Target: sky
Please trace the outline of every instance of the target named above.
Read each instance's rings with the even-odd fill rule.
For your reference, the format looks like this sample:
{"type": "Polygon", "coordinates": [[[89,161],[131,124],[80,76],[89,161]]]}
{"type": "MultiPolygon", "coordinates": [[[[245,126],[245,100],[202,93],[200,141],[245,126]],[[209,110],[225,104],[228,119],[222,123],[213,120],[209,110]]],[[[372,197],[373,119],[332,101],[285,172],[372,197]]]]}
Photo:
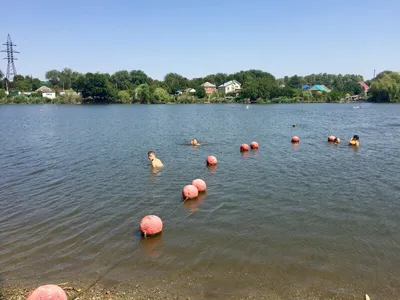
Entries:
{"type": "MultiPolygon", "coordinates": [[[[46,71],[53,69],[60,70],[67,67],[79,72],[102,72],[113,73],[120,70],[142,70],[152,78],[161,80],[168,72],[175,72],[188,78],[201,77],[218,72],[233,73],[241,70],[258,69],[271,73],[277,78],[295,75],[303,76],[314,73],[359,74],[369,79],[376,73],[386,70],[400,71],[400,0],[333,0],[329,1],[301,0],[250,0],[246,1],[226,0],[148,0],[144,1],[132,0],[71,0],[67,1],[31,0],[0,0],[1,13],[0,38],[1,44],[5,42],[9,33],[18,51],[16,65],[17,73],[44,79],[46,71]]],[[[0,69],[6,74],[7,60],[0,60],[0,69]]]]}

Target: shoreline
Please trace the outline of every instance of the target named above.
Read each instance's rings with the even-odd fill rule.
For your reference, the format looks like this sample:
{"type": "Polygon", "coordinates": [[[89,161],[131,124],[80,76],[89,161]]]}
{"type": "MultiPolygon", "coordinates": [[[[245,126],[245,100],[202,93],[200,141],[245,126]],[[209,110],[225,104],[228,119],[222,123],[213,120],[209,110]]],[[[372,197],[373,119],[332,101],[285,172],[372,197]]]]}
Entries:
{"type": "MultiPolygon", "coordinates": [[[[174,285],[168,286],[163,285],[161,279],[150,288],[140,284],[129,284],[117,283],[113,285],[108,284],[107,286],[98,283],[87,286],[82,283],[73,284],[68,282],[58,283],[47,282],[36,285],[31,285],[15,284],[0,286],[0,300],[26,300],[32,291],[41,285],[50,284],[55,284],[63,288],[69,300],[86,300],[115,299],[126,300],[130,299],[141,300],[165,300],[169,299],[184,300],[210,299],[255,300],[261,299],[270,300],[302,299],[305,300],[358,300],[365,299],[365,293],[360,291],[355,295],[345,294],[337,290],[319,290],[315,288],[301,288],[282,294],[273,289],[263,289],[249,290],[243,289],[243,293],[235,294],[224,294],[209,290],[205,286],[201,289],[197,288],[195,282],[186,287],[192,291],[181,292],[177,291],[174,285]]],[[[375,295],[369,294],[370,299],[380,299],[379,295],[375,295]]]]}

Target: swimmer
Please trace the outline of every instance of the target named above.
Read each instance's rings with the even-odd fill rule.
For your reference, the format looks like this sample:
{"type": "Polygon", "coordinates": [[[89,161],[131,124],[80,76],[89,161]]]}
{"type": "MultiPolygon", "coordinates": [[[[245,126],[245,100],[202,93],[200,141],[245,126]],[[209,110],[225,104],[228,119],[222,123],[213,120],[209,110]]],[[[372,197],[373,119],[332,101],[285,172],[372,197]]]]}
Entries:
{"type": "Polygon", "coordinates": [[[295,128],[296,126],[296,124],[293,124],[292,127],[295,128]]]}
{"type": "Polygon", "coordinates": [[[359,137],[358,135],[354,135],[349,142],[349,145],[354,146],[359,146],[359,137]]]}
{"type": "Polygon", "coordinates": [[[340,142],[340,138],[337,138],[337,136],[334,140],[334,144],[339,144],[340,142]]]}
{"type": "Polygon", "coordinates": [[[195,137],[194,139],[190,141],[190,144],[194,146],[199,146],[200,145],[195,137]]]}
{"type": "Polygon", "coordinates": [[[155,153],[154,151],[149,151],[148,154],[148,159],[151,161],[152,167],[156,169],[164,167],[163,166],[163,164],[160,159],[156,158],[155,153]]]}

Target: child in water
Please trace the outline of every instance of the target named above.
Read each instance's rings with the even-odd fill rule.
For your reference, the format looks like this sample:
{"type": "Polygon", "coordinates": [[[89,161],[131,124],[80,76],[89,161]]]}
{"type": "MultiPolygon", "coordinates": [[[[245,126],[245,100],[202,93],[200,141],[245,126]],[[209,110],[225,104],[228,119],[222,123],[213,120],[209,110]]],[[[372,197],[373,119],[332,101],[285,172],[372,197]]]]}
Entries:
{"type": "Polygon", "coordinates": [[[197,140],[196,138],[195,138],[191,140],[190,143],[191,145],[195,146],[199,146],[200,145],[197,140]]]}
{"type": "Polygon", "coordinates": [[[349,145],[354,146],[359,146],[359,137],[358,135],[354,135],[349,142],[349,145]]]}
{"type": "Polygon", "coordinates": [[[156,169],[164,167],[163,166],[163,164],[160,159],[159,159],[155,156],[155,152],[153,151],[149,151],[148,154],[148,159],[151,161],[152,167],[156,169]]]}
{"type": "Polygon", "coordinates": [[[334,140],[334,144],[339,144],[340,142],[340,138],[337,138],[337,136],[334,140]]]}

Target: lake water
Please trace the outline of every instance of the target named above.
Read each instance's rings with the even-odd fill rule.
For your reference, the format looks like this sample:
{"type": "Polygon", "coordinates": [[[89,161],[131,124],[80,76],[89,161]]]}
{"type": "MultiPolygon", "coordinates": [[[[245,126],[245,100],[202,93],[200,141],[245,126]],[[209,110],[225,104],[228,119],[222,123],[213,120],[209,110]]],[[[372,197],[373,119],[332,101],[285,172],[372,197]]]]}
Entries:
{"type": "Polygon", "coordinates": [[[249,296],[264,299],[324,299],[335,296],[339,299],[360,299],[366,292],[375,299],[400,299],[400,141],[400,105],[363,104],[360,110],[349,104],[251,105],[226,105],[160,105],[52,106],[30,105],[0,106],[0,279],[3,283],[92,282],[99,278],[102,285],[135,284],[177,291],[194,299],[242,299],[249,296]],[[147,214],[156,214],[164,220],[163,235],[143,241],[138,233],[139,220],[147,214]],[[181,189],[195,178],[202,178],[207,182],[208,192],[196,201],[181,202],[181,189]],[[152,148],[166,167],[158,174],[152,174],[147,157],[152,148]],[[260,150],[241,155],[239,145],[259,141],[260,150]],[[205,162],[207,155],[215,155],[219,162],[217,168],[207,168],[205,162]],[[360,135],[360,146],[357,150],[346,145],[353,134],[360,135]],[[194,137],[205,144],[197,148],[182,145],[194,137]],[[342,138],[340,146],[327,143],[327,136],[332,134],[342,138]],[[289,141],[294,134],[302,139],[296,147],[289,141]]]}

